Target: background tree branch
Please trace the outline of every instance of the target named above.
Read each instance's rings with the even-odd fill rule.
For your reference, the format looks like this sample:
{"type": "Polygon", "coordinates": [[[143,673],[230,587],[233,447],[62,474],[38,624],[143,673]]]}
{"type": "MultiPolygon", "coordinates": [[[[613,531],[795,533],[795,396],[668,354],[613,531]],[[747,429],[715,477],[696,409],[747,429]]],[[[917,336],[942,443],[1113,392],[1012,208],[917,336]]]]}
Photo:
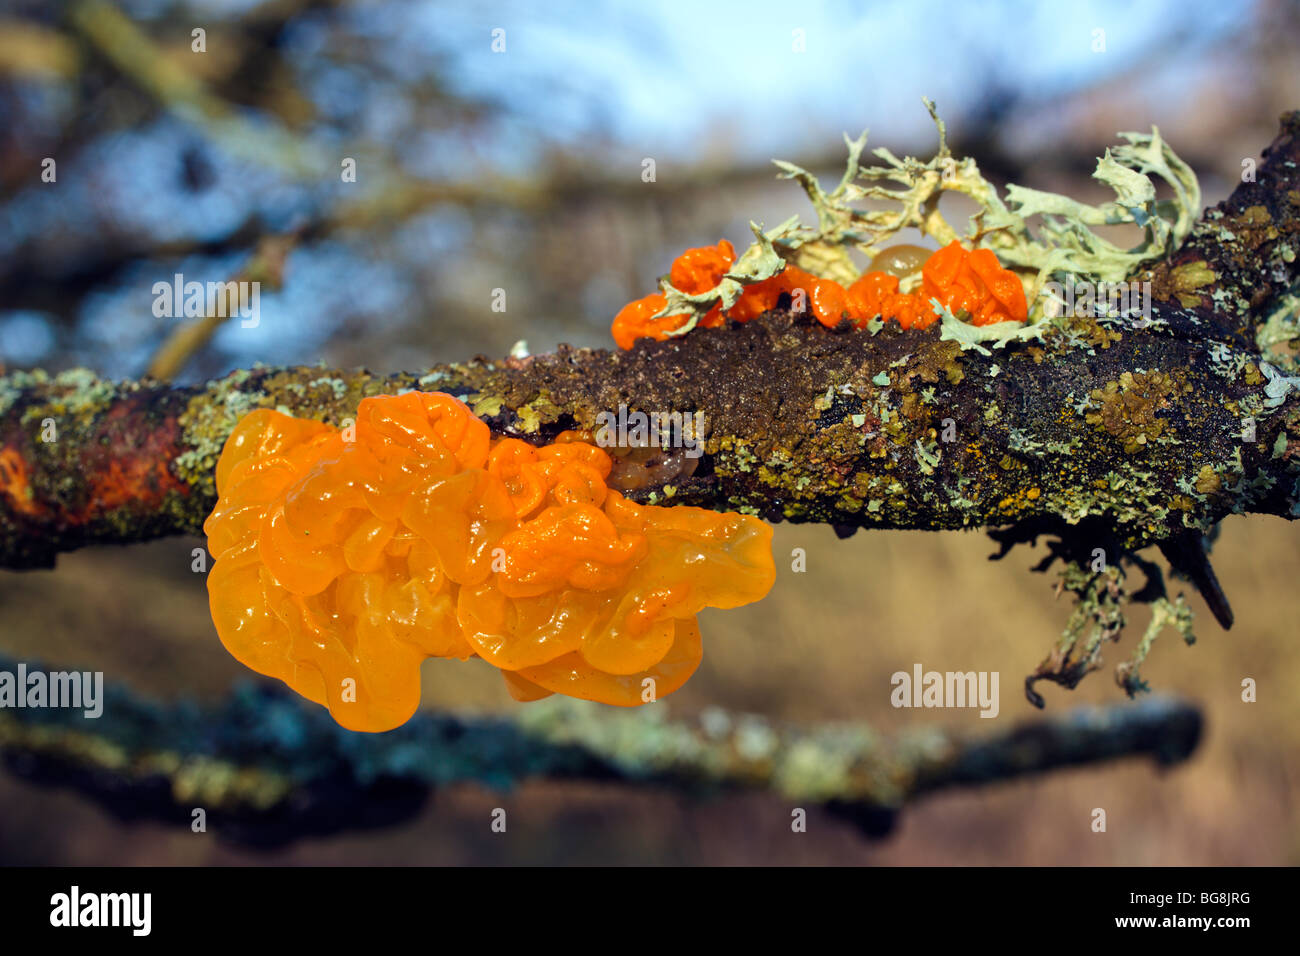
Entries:
{"type": "Polygon", "coordinates": [[[1185,761],[1199,743],[1203,717],[1192,704],[1156,697],[1135,707],[1081,708],[1051,719],[1032,720],[989,735],[932,727],[916,728],[889,739],[864,724],[827,724],[806,728],[713,709],[691,720],[669,720],[661,707],[618,712],[564,697],[542,702],[507,717],[423,713],[388,735],[359,735],[340,728],[322,709],[306,707],[285,690],[245,685],[216,707],[162,705],[110,684],[103,704],[115,715],[113,721],[87,721],[75,710],[24,709],[0,712],[0,749],[12,771],[42,783],[72,787],[125,819],[150,819],[190,827],[194,806],[205,808],[207,825],[227,841],[265,846],[326,833],[391,825],[418,813],[433,790],[471,781],[503,789],[534,779],[603,781],[663,786],[698,795],[722,791],[767,790],[804,809],[823,806],[878,837],[890,831],[902,807],[929,792],[1004,781],[1066,767],[1145,755],[1164,767],[1185,761]]]}

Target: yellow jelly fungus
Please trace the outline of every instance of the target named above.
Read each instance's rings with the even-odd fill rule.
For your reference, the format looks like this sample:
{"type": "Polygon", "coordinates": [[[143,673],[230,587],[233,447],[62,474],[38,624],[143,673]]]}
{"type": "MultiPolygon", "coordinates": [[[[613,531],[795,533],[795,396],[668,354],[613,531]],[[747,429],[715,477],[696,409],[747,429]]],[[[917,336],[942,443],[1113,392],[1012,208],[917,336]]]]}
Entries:
{"type": "Polygon", "coordinates": [[[501,670],[514,698],[531,701],[555,693],[629,707],[655,700],[679,688],[700,664],[702,650],[695,615],[705,607],[729,608],[760,600],[774,582],[770,527],[753,517],[694,508],[640,506],[607,485],[613,462],[606,452],[567,433],[545,448],[510,438],[496,440],[464,404],[446,393],[412,393],[363,399],[353,435],[328,425],[267,410],[248,413],[230,434],[216,469],[218,501],[204,527],[215,563],[207,581],[214,624],[224,645],[241,662],[327,707],[339,724],[354,730],[383,732],[407,721],[420,703],[419,665],[428,657],[482,658],[501,670]]]}

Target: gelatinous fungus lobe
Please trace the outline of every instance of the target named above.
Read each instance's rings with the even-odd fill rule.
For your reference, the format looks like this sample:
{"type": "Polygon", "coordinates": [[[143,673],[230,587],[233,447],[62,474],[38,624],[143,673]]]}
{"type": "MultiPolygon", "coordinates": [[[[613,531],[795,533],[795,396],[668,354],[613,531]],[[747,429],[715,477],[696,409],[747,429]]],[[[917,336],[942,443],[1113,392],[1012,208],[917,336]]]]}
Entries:
{"type": "MultiPolygon", "coordinates": [[[[777,307],[783,295],[790,296],[826,327],[834,330],[843,320],[860,329],[876,318],[897,322],[902,328],[926,328],[939,321],[934,302],[975,326],[1028,321],[1028,309],[1022,281],[1015,273],[1002,267],[993,252],[987,249],[967,250],[958,240],[937,251],[909,245],[888,246],[875,257],[869,270],[846,288],[834,280],[818,277],[788,262],[774,276],[748,285],[725,314],[717,303],[698,322],[705,327],[717,327],[727,319],[743,323],[777,307]],[[901,280],[907,280],[908,292],[902,291],[901,280]]],[[[666,307],[667,297],[662,291],[627,304],[615,317],[611,331],[618,347],[629,350],[640,337],[664,340],[686,325],[689,315],[654,316],[666,307]]],[[[668,278],[673,287],[690,295],[701,295],[716,288],[736,260],[733,247],[725,239],[716,246],[688,249],[674,261],[668,278]]]]}
{"type": "Polygon", "coordinates": [[[1010,321],[1023,322],[1027,319],[1027,305],[1023,286],[1018,276],[1002,267],[993,252],[987,249],[966,250],[959,242],[954,241],[928,258],[922,268],[922,285],[919,296],[926,302],[936,298],[953,313],[966,312],[968,323],[978,326],[1010,321]]]}
{"type": "Polygon", "coordinates": [[[705,607],[734,607],[763,598],[774,582],[770,527],[747,515],[636,505],[608,485],[613,461],[603,449],[564,435],[545,448],[508,438],[493,441],[487,427],[452,395],[413,392],[362,400],[354,433],[264,409],[243,417],[228,439],[217,467],[218,502],[204,526],[215,562],[208,581],[212,614],[220,638],[235,658],[329,708],[338,723],[355,730],[380,731],[401,725],[419,705],[419,666],[427,657],[482,658],[501,670],[512,695],[525,701],[557,693],[631,707],[676,691],[701,661],[701,642],[694,616],[705,607]]]}
{"type": "MultiPolygon", "coordinates": [[[[715,246],[688,249],[675,260],[669,273],[669,282],[679,291],[692,295],[708,292],[717,286],[736,259],[734,248],[725,238],[715,246]]],[[[661,292],[638,299],[624,307],[616,316],[610,331],[620,348],[629,349],[638,338],[650,338],[662,341],[686,319],[684,315],[670,315],[655,319],[654,315],[666,306],[667,296],[661,292]]],[[[722,326],[723,322],[721,307],[716,305],[699,322],[705,328],[722,326]]]]}

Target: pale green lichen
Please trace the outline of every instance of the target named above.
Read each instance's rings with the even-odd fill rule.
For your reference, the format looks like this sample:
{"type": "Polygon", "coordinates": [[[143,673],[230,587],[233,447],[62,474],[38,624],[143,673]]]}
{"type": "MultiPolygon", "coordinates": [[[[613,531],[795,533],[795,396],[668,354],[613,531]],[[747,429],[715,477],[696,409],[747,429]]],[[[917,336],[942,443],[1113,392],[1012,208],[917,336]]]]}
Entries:
{"type": "Polygon", "coordinates": [[[0,378],[0,414],[4,414],[21,397],[25,390],[48,382],[49,376],[44,370],[38,369],[29,372],[16,370],[0,378]]]}
{"type": "Polygon", "coordinates": [[[317,388],[318,387],[328,387],[333,392],[335,400],[342,400],[346,395],[348,391],[347,383],[341,379],[336,377],[321,377],[307,383],[307,387],[317,388]]]}
{"type": "Polygon", "coordinates": [[[0,414],[6,412],[27,388],[45,385],[51,385],[58,389],[57,394],[51,394],[46,402],[25,410],[22,420],[24,425],[48,416],[75,416],[93,412],[116,394],[118,388],[113,383],[100,379],[87,368],[74,368],[60,373],[52,378],[42,370],[11,373],[0,380],[0,414]]]}
{"type": "Polygon", "coordinates": [[[269,399],[263,394],[243,391],[241,387],[249,379],[251,372],[240,369],[211,386],[208,391],[195,396],[177,421],[184,430],[184,440],[189,449],[176,457],[175,464],[177,472],[183,479],[192,484],[211,482],[216,463],[227,438],[239,420],[256,408],[267,406],[269,399]]]}
{"type": "Polygon", "coordinates": [[[469,398],[469,403],[474,415],[480,418],[493,417],[499,414],[504,404],[504,397],[479,393],[469,398]]]}
{"type": "Polygon", "coordinates": [[[954,341],[964,350],[974,350],[983,355],[992,355],[991,351],[983,343],[991,344],[993,348],[1004,348],[1009,342],[1035,340],[1041,340],[1047,323],[1025,324],[1014,322],[1004,322],[983,326],[976,326],[961,320],[936,299],[931,299],[931,305],[941,321],[940,341],[954,341]]]}
{"type": "Polygon", "coordinates": [[[1288,372],[1300,373],[1300,363],[1290,351],[1278,346],[1284,346],[1300,338],[1300,294],[1292,292],[1280,297],[1276,306],[1256,332],[1256,343],[1261,352],[1275,365],[1288,372]]]}
{"type": "Polygon", "coordinates": [[[1173,599],[1161,596],[1150,602],[1151,618],[1143,635],[1129,660],[1116,667],[1116,681],[1130,697],[1149,690],[1148,684],[1140,677],[1139,668],[1145,661],[1157,637],[1167,628],[1175,630],[1189,646],[1195,643],[1193,612],[1181,593],[1173,599]]]}
{"type": "Polygon", "coordinates": [[[777,246],[794,250],[795,263],[810,270],[838,249],[839,271],[850,281],[858,274],[847,254],[849,246],[873,258],[887,240],[903,229],[914,228],[944,244],[960,238],[969,248],[990,248],[1005,265],[1037,274],[1025,277],[1027,299],[1032,302],[1049,274],[1097,282],[1117,282],[1130,276],[1141,263],[1166,255],[1189,234],[1200,209],[1200,190],[1193,170],[1168,147],[1154,126],[1150,134],[1120,133],[1126,143],[1112,148],[1099,160],[1094,177],[1115,191],[1115,200],[1095,207],[1058,194],[1009,185],[1005,204],[971,158],[954,158],[946,142],[946,129],[929,100],[924,101],[939,132],[939,152],[926,163],[910,157],[899,159],[885,148],[873,151],[886,165],[863,168],[858,164],[868,135],[847,141],[850,155],[846,172],[836,189],[826,194],[811,174],[789,163],[777,163],[785,176],[799,180],[817,211],[818,228],[799,227],[775,238],[777,246]],[[943,192],[962,192],[979,206],[965,235],[959,235],[938,210],[943,192]],[[1144,242],[1126,251],[1097,235],[1092,227],[1134,223],[1145,230],[1144,242]],[[1168,183],[1175,193],[1171,200],[1157,200],[1151,173],[1168,183]],[[898,208],[859,208],[857,203],[883,201],[898,208]],[[1036,237],[1026,220],[1042,217],[1036,237]],[[815,250],[815,256],[805,257],[804,249],[815,250]]]}
{"type": "MultiPolygon", "coordinates": [[[[775,161],[782,177],[797,180],[814,206],[816,226],[805,226],[795,217],[766,232],[751,223],[756,238],[716,289],[691,296],[673,288],[666,278],[660,282],[668,303],[656,316],[686,315],[684,322],[670,334],[685,334],[714,306],[730,309],[747,285],[779,274],[787,260],[815,275],[849,285],[861,274],[851,252],[874,258],[896,234],[912,228],[944,245],[957,239],[971,249],[988,248],[1021,277],[1030,309],[1030,327],[1049,320],[1047,301],[1039,293],[1048,281],[1116,283],[1135,273],[1141,264],[1168,255],[1190,232],[1200,209],[1200,190],[1194,172],[1167,146],[1154,126],[1150,133],[1120,133],[1125,142],[1105,151],[1093,176],[1115,192],[1115,200],[1094,206],[1057,194],[1009,184],[1004,200],[971,159],[955,157],[947,145],[945,125],[929,99],[923,100],[940,135],[937,153],[928,161],[896,156],[884,147],[872,151],[883,165],[863,166],[867,131],[854,140],[845,135],[848,157],[844,175],[828,193],[813,174],[789,162],[775,161]],[[949,191],[966,195],[978,206],[964,235],[947,222],[938,205],[949,191]],[[1143,228],[1144,240],[1131,249],[1122,249],[1095,233],[1094,227],[1133,224],[1143,228]],[[1159,201],[1152,175],[1172,186],[1173,198],[1159,201]]],[[[967,334],[948,326],[947,337],[985,352],[983,345],[1026,338],[1019,323],[1002,323],[967,334]]]]}
{"type": "Polygon", "coordinates": [[[925,443],[918,439],[915,443],[914,452],[918,467],[923,474],[928,475],[933,474],[941,460],[942,455],[939,451],[937,442],[932,441],[925,443]]]}
{"type": "Polygon", "coordinates": [[[1164,142],[1155,126],[1149,134],[1126,132],[1117,134],[1128,143],[1107,150],[1092,175],[1115,192],[1115,200],[1095,207],[1058,195],[1009,184],[1006,199],[1015,212],[990,217],[984,226],[996,229],[1006,225],[1011,228],[990,245],[1005,262],[1046,272],[1073,274],[1097,282],[1118,282],[1133,274],[1142,263],[1164,256],[1176,248],[1190,232],[1200,211],[1201,193],[1194,171],[1164,142]],[[1094,233],[1092,227],[1134,224],[1144,228],[1144,241],[1130,250],[1123,250],[1094,233]],[[1034,215],[1042,216],[1043,243],[1030,241],[1023,220],[1034,215]],[[1172,187],[1174,195],[1171,200],[1157,200],[1153,173],[1172,187]]]}
{"type": "Polygon", "coordinates": [[[1289,392],[1294,389],[1300,389],[1300,377],[1285,376],[1275,369],[1269,363],[1261,361],[1257,364],[1267,379],[1264,389],[1265,399],[1263,404],[1265,408],[1272,409],[1280,408],[1284,403],[1289,392]]]}
{"type": "Polygon", "coordinates": [[[688,317],[682,324],[669,332],[671,336],[683,335],[690,331],[710,309],[719,303],[724,311],[734,306],[747,286],[773,277],[784,269],[785,262],[775,250],[771,239],[789,224],[785,224],[771,233],[766,233],[757,225],[751,222],[750,227],[757,239],[740,256],[715,288],[699,294],[688,294],[673,287],[667,278],[661,279],[660,285],[666,297],[666,305],[656,316],[684,315],[688,317]]]}

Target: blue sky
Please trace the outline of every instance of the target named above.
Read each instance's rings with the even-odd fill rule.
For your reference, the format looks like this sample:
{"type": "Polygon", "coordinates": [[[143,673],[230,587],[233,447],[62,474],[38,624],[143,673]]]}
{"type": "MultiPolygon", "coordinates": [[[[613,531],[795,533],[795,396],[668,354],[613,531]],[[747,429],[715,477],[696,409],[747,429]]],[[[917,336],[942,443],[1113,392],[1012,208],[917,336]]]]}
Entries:
{"type": "Polygon", "coordinates": [[[989,80],[1044,100],[1126,70],[1138,56],[1156,51],[1173,25],[1187,25],[1208,49],[1250,21],[1253,4],[1192,3],[1164,0],[1064,3],[1009,0],[988,3],[916,0],[901,2],[796,4],[783,0],[722,3],[671,1],[651,3],[472,4],[459,11],[425,5],[397,41],[416,50],[440,49],[456,60],[455,82],[468,92],[502,96],[541,128],[579,133],[594,114],[611,117],[615,135],[630,146],[650,145],[674,153],[709,148],[711,128],[725,131],[746,158],[769,156],[796,141],[871,125],[891,134],[917,133],[929,124],[919,101],[924,94],[938,101],[942,112],[954,116],[976,101],[989,80]],[[489,53],[491,30],[506,29],[506,54],[489,53]],[[1105,30],[1105,52],[1094,52],[1095,30],[1105,30]],[[805,53],[793,50],[796,29],[803,31],[805,53]],[[551,86],[561,76],[559,96],[551,86]]]}

